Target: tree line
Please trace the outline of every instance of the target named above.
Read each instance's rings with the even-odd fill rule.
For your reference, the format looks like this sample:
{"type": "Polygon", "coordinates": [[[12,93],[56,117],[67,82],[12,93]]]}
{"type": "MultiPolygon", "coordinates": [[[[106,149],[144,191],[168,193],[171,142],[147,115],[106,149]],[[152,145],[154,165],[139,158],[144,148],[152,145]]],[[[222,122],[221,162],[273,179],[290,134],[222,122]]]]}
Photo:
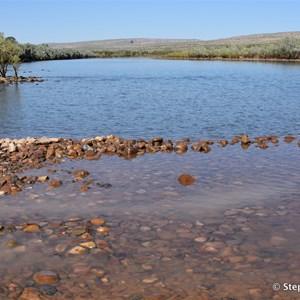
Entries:
{"type": "Polygon", "coordinates": [[[22,44],[18,43],[14,37],[4,37],[4,34],[0,32],[0,76],[5,78],[10,67],[12,68],[15,77],[18,78],[18,70],[22,62],[28,62],[46,60],[73,59],[86,58],[95,56],[93,53],[82,50],[68,49],[55,49],[51,48],[46,44],[37,45],[26,43],[28,44],[22,44]]]}

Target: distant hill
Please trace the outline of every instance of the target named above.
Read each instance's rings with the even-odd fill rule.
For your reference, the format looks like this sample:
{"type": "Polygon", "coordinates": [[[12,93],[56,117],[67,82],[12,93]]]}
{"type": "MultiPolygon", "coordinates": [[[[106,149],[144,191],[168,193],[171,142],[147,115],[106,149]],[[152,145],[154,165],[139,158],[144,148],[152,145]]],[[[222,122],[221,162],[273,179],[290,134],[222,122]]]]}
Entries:
{"type": "Polygon", "coordinates": [[[300,39],[300,30],[295,32],[286,32],[263,34],[258,34],[239,36],[221,39],[212,40],[182,39],[158,39],[142,38],[120,39],[87,41],[68,43],[48,43],[49,47],[56,48],[94,50],[103,51],[108,50],[112,51],[123,50],[145,50],[149,51],[154,50],[170,50],[174,51],[187,50],[195,48],[198,46],[219,45],[233,45],[256,44],[266,44],[276,42],[288,38],[293,38],[300,39]]]}

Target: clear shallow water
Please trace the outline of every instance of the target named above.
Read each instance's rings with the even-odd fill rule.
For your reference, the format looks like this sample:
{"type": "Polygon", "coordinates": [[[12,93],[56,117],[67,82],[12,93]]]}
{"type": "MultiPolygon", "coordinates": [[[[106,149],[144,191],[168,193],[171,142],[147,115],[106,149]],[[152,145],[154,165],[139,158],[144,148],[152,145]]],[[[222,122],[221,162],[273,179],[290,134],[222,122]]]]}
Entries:
{"type": "Polygon", "coordinates": [[[279,146],[270,146],[266,151],[252,146],[245,151],[238,145],[219,148],[216,144],[212,146],[212,151],[207,154],[196,152],[187,152],[186,154],[164,153],[147,154],[131,160],[122,159],[116,156],[102,156],[100,160],[93,161],[83,160],[68,160],[63,163],[37,170],[29,171],[25,174],[41,176],[47,175],[51,178],[63,180],[63,186],[53,190],[47,190],[47,183],[36,183],[32,189],[27,189],[13,197],[4,197],[0,198],[1,209],[0,218],[21,213],[27,209],[31,214],[40,213],[49,216],[56,216],[61,215],[62,218],[70,218],[77,215],[91,214],[98,209],[104,214],[124,215],[124,211],[131,214],[144,213],[150,213],[161,217],[167,214],[179,213],[185,217],[221,210],[230,205],[261,203],[270,199],[279,199],[281,195],[287,195],[299,192],[300,175],[298,171],[299,149],[295,141],[289,145],[281,141],[279,146]],[[68,173],[79,169],[84,169],[90,171],[90,176],[94,181],[91,185],[91,190],[86,193],[81,193],[79,189],[83,182],[73,182],[73,175],[68,173]],[[187,187],[179,185],[177,178],[183,173],[188,173],[196,177],[196,183],[187,187]],[[112,188],[101,188],[97,184],[111,184],[112,188]],[[47,172],[48,168],[58,170],[53,175],[47,172]],[[32,194],[38,195],[37,201],[31,200],[32,194]]]}
{"type": "Polygon", "coordinates": [[[80,138],[90,136],[113,134],[129,138],[138,137],[149,138],[160,135],[169,138],[191,137],[195,138],[206,137],[213,138],[230,137],[244,132],[250,135],[273,134],[300,134],[300,119],[297,113],[300,109],[300,65],[287,63],[228,62],[212,61],[173,61],[146,59],[92,59],[88,60],[54,61],[22,64],[21,75],[32,75],[44,77],[45,82],[37,84],[27,83],[0,88],[0,137],[48,136],[80,138]]]}
{"type": "Polygon", "coordinates": [[[237,145],[218,148],[216,144],[208,154],[189,152],[183,155],[158,153],[145,155],[129,161],[113,156],[104,156],[98,161],[73,160],[37,170],[29,170],[26,174],[46,175],[63,180],[63,185],[57,189],[47,190],[48,183],[38,183],[15,196],[0,196],[0,220],[6,228],[10,223],[15,226],[26,223],[41,225],[40,230],[31,234],[22,229],[0,232],[0,250],[2,290],[0,290],[0,299],[6,299],[17,288],[31,286],[40,289],[32,280],[34,272],[50,269],[59,275],[59,281],[53,285],[57,289],[52,299],[72,298],[77,299],[150,299],[156,295],[162,295],[161,299],[194,299],[208,295],[208,299],[299,299],[296,292],[272,291],[272,283],[297,283],[299,279],[299,185],[300,179],[298,170],[299,148],[295,143],[287,144],[280,141],[279,146],[271,146],[265,151],[252,146],[244,151],[237,145]],[[90,237],[84,238],[71,233],[74,228],[82,228],[87,221],[97,217],[105,218],[110,231],[108,235],[99,234],[93,226],[90,237]],[[86,168],[94,180],[89,191],[84,193],[79,190],[82,182],[73,182],[70,171],[86,168]],[[69,253],[71,248],[89,239],[99,244],[106,242],[108,249],[99,247],[87,250],[84,254],[74,255],[69,253]],[[192,186],[181,186],[176,179],[183,172],[191,173],[198,180],[192,186]],[[101,188],[96,183],[110,183],[112,188],[101,188]],[[94,275],[94,269],[104,270],[105,276],[94,275]],[[56,173],[47,173],[47,169],[56,169],[56,173]],[[101,281],[103,276],[109,280],[106,284],[101,281]],[[12,242],[16,243],[15,247],[7,246],[12,242]]]}

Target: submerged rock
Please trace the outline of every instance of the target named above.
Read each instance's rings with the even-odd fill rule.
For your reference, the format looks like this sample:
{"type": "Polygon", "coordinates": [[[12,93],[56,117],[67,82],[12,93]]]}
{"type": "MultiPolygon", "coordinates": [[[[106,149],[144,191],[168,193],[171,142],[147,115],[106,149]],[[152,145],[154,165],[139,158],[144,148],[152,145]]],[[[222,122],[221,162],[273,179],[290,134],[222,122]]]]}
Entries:
{"type": "Polygon", "coordinates": [[[51,284],[56,283],[59,279],[58,275],[55,272],[47,270],[42,270],[44,271],[40,271],[34,274],[33,279],[37,284],[51,284]]]}
{"type": "Polygon", "coordinates": [[[178,177],[178,182],[182,185],[187,186],[185,185],[190,185],[196,182],[196,180],[192,175],[188,174],[183,174],[178,177]]]}

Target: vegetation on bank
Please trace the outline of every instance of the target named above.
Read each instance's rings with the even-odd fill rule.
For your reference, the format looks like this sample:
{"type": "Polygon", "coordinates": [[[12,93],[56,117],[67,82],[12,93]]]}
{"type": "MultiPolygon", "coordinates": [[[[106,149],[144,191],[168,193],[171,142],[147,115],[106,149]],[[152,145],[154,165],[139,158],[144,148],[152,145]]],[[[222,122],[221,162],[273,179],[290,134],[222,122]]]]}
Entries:
{"type": "Polygon", "coordinates": [[[6,78],[8,72],[11,68],[14,73],[14,77],[18,80],[18,70],[22,62],[28,62],[46,60],[73,59],[86,58],[96,56],[92,53],[83,50],[67,49],[54,49],[45,44],[40,45],[26,44],[19,44],[14,37],[4,37],[4,34],[0,32],[0,77],[6,78]]]}
{"type": "Polygon", "coordinates": [[[15,75],[15,77],[18,77],[18,69],[20,65],[21,61],[20,59],[21,49],[17,42],[16,41],[13,37],[7,37],[6,39],[2,33],[0,33],[0,76],[5,78],[9,67],[11,66],[13,68],[15,75]]]}
{"type": "Polygon", "coordinates": [[[198,46],[192,49],[175,51],[170,49],[171,50],[112,50],[94,51],[97,57],[105,58],[122,57],[155,57],[181,59],[256,59],[271,60],[275,59],[300,60],[300,39],[290,38],[286,38],[277,42],[262,44],[257,44],[235,45],[230,44],[226,45],[221,45],[215,44],[198,46]]]}
{"type": "Polygon", "coordinates": [[[57,49],[51,48],[46,44],[36,45],[27,43],[20,45],[21,49],[20,59],[24,62],[40,61],[45,60],[51,60],[72,59],[76,59],[93,57],[95,56],[93,53],[82,50],[72,49],[57,49]]]}

